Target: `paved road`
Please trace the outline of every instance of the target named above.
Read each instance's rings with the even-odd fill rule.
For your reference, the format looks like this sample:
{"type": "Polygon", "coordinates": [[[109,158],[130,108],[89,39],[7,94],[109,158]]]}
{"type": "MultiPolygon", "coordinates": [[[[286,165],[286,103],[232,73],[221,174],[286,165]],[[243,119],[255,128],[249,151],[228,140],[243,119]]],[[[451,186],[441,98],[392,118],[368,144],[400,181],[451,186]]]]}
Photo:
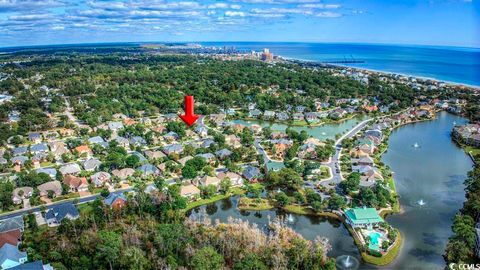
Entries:
{"type": "Polygon", "coordinates": [[[348,138],[352,138],[354,136],[364,128],[366,127],[369,122],[374,119],[370,118],[361,122],[339,138],[335,143],[335,155],[331,158],[329,162],[323,164],[331,168],[332,175],[331,179],[323,181],[319,184],[327,188],[331,188],[338,185],[342,181],[343,177],[341,173],[340,166],[340,159],[342,148],[341,143],[344,139],[348,138]],[[337,171],[338,168],[338,173],[337,171]]]}

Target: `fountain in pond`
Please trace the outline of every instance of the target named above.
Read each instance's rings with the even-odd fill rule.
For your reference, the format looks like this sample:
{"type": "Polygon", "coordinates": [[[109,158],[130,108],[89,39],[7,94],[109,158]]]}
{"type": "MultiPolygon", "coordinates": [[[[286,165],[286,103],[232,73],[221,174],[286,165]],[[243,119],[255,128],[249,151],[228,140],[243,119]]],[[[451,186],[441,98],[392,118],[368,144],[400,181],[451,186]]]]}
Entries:
{"type": "Polygon", "coordinates": [[[326,132],[321,132],[321,135],[325,136],[326,134],[326,132]]]}
{"type": "Polygon", "coordinates": [[[422,199],[421,199],[417,201],[417,204],[421,206],[423,206],[427,203],[422,199]]]}
{"type": "Polygon", "coordinates": [[[337,269],[344,270],[348,270],[357,269],[359,266],[359,262],[356,258],[349,255],[342,255],[336,258],[336,265],[337,269]]]}
{"type": "Polygon", "coordinates": [[[414,148],[419,148],[420,146],[416,141],[413,145],[414,148]]]}
{"type": "Polygon", "coordinates": [[[295,220],[294,216],[292,214],[288,214],[287,217],[287,222],[289,223],[293,223],[295,220]]]}

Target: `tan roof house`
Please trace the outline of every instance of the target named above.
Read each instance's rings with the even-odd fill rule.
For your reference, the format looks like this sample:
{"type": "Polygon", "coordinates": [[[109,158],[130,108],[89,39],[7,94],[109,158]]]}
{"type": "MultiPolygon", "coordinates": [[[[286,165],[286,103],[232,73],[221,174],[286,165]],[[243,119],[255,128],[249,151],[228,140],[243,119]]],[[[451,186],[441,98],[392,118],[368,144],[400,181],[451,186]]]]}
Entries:
{"type": "Polygon", "coordinates": [[[63,180],[63,183],[66,185],[70,188],[70,192],[83,192],[88,191],[88,183],[86,178],[84,177],[78,177],[71,175],[66,175],[63,180]]]}
{"type": "Polygon", "coordinates": [[[54,197],[60,196],[62,193],[62,186],[60,182],[61,181],[55,180],[53,181],[47,182],[37,187],[40,193],[41,198],[42,197],[44,197],[48,196],[48,192],[51,191],[53,191],[54,195],[54,197]]]}
{"type": "Polygon", "coordinates": [[[180,195],[184,197],[188,197],[190,198],[196,195],[200,194],[200,190],[195,186],[193,184],[190,184],[186,185],[182,185],[180,191],[180,195]]]}

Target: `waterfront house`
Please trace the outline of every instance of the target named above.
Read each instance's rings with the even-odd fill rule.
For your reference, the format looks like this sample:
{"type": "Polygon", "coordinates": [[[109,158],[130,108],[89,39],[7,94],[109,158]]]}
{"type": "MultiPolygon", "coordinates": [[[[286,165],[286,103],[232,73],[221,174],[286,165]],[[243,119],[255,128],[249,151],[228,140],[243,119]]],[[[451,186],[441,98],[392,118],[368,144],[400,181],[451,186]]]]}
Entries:
{"type": "Polygon", "coordinates": [[[222,180],[226,178],[230,179],[232,186],[243,186],[243,178],[239,175],[233,172],[221,172],[217,174],[217,177],[222,180]]]}
{"type": "Polygon", "coordinates": [[[276,114],[276,118],[281,121],[285,121],[289,119],[289,117],[287,113],[285,112],[279,112],[277,113],[276,114]]]}
{"type": "Polygon", "coordinates": [[[220,179],[216,177],[213,177],[206,175],[199,179],[199,185],[205,187],[211,185],[212,185],[218,188],[220,184],[220,179]]]}
{"type": "Polygon", "coordinates": [[[260,172],[259,168],[252,166],[248,165],[243,171],[242,174],[248,181],[252,182],[256,182],[260,176],[260,172]]]}
{"type": "Polygon", "coordinates": [[[292,115],[292,119],[295,121],[300,121],[304,120],[304,116],[303,113],[297,112],[298,113],[293,113],[292,115]]]}
{"type": "Polygon", "coordinates": [[[375,208],[369,208],[363,207],[365,208],[352,208],[345,210],[346,222],[354,228],[364,228],[378,225],[385,220],[380,217],[375,208]]]}
{"type": "Polygon", "coordinates": [[[259,135],[262,131],[263,128],[260,125],[254,124],[250,126],[250,128],[254,134],[259,135]]]}
{"type": "Polygon", "coordinates": [[[23,252],[18,249],[18,247],[8,243],[6,243],[0,249],[0,263],[1,269],[7,269],[15,267],[24,263],[28,261],[27,254],[26,252],[23,252]]]}
{"type": "Polygon", "coordinates": [[[275,113],[274,111],[266,110],[264,113],[263,118],[267,120],[273,119],[275,117],[275,113]]]}
{"type": "Polygon", "coordinates": [[[308,121],[310,123],[315,123],[319,121],[318,117],[317,119],[317,114],[313,112],[307,112],[306,114],[305,112],[305,117],[306,121],[308,121]]]}
{"type": "Polygon", "coordinates": [[[79,213],[77,209],[74,205],[73,203],[66,203],[64,204],[56,205],[54,206],[46,212],[45,217],[46,220],[49,227],[59,226],[64,219],[75,220],[79,218],[79,213]]]}
{"type": "Polygon", "coordinates": [[[374,161],[370,156],[366,155],[361,157],[356,160],[352,160],[352,162],[357,163],[359,165],[372,166],[374,165],[374,161]]]}
{"type": "Polygon", "coordinates": [[[183,185],[181,186],[180,191],[180,195],[184,197],[191,198],[195,196],[200,194],[200,190],[195,186],[194,185],[189,183],[190,184],[183,185]]]}
{"type": "Polygon", "coordinates": [[[257,109],[253,109],[249,111],[249,117],[253,118],[257,118],[261,116],[261,111],[257,109]]]}
{"type": "Polygon", "coordinates": [[[372,129],[370,130],[366,130],[364,134],[365,137],[371,137],[369,136],[377,138],[381,141],[383,139],[383,135],[381,130],[377,129],[372,129]]]}

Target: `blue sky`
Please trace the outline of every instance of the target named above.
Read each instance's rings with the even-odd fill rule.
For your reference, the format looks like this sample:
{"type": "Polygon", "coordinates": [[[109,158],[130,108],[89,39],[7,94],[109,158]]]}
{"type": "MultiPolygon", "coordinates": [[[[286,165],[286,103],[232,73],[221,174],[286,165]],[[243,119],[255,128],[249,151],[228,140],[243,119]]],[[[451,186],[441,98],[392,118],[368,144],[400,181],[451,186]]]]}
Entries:
{"type": "Polygon", "coordinates": [[[480,47],[480,10],[478,0],[340,0],[336,1],[308,0],[233,0],[229,1],[177,0],[84,0],[77,1],[65,0],[0,0],[0,47],[10,46],[48,44],[143,41],[289,41],[412,44],[451,46],[480,47]]]}

